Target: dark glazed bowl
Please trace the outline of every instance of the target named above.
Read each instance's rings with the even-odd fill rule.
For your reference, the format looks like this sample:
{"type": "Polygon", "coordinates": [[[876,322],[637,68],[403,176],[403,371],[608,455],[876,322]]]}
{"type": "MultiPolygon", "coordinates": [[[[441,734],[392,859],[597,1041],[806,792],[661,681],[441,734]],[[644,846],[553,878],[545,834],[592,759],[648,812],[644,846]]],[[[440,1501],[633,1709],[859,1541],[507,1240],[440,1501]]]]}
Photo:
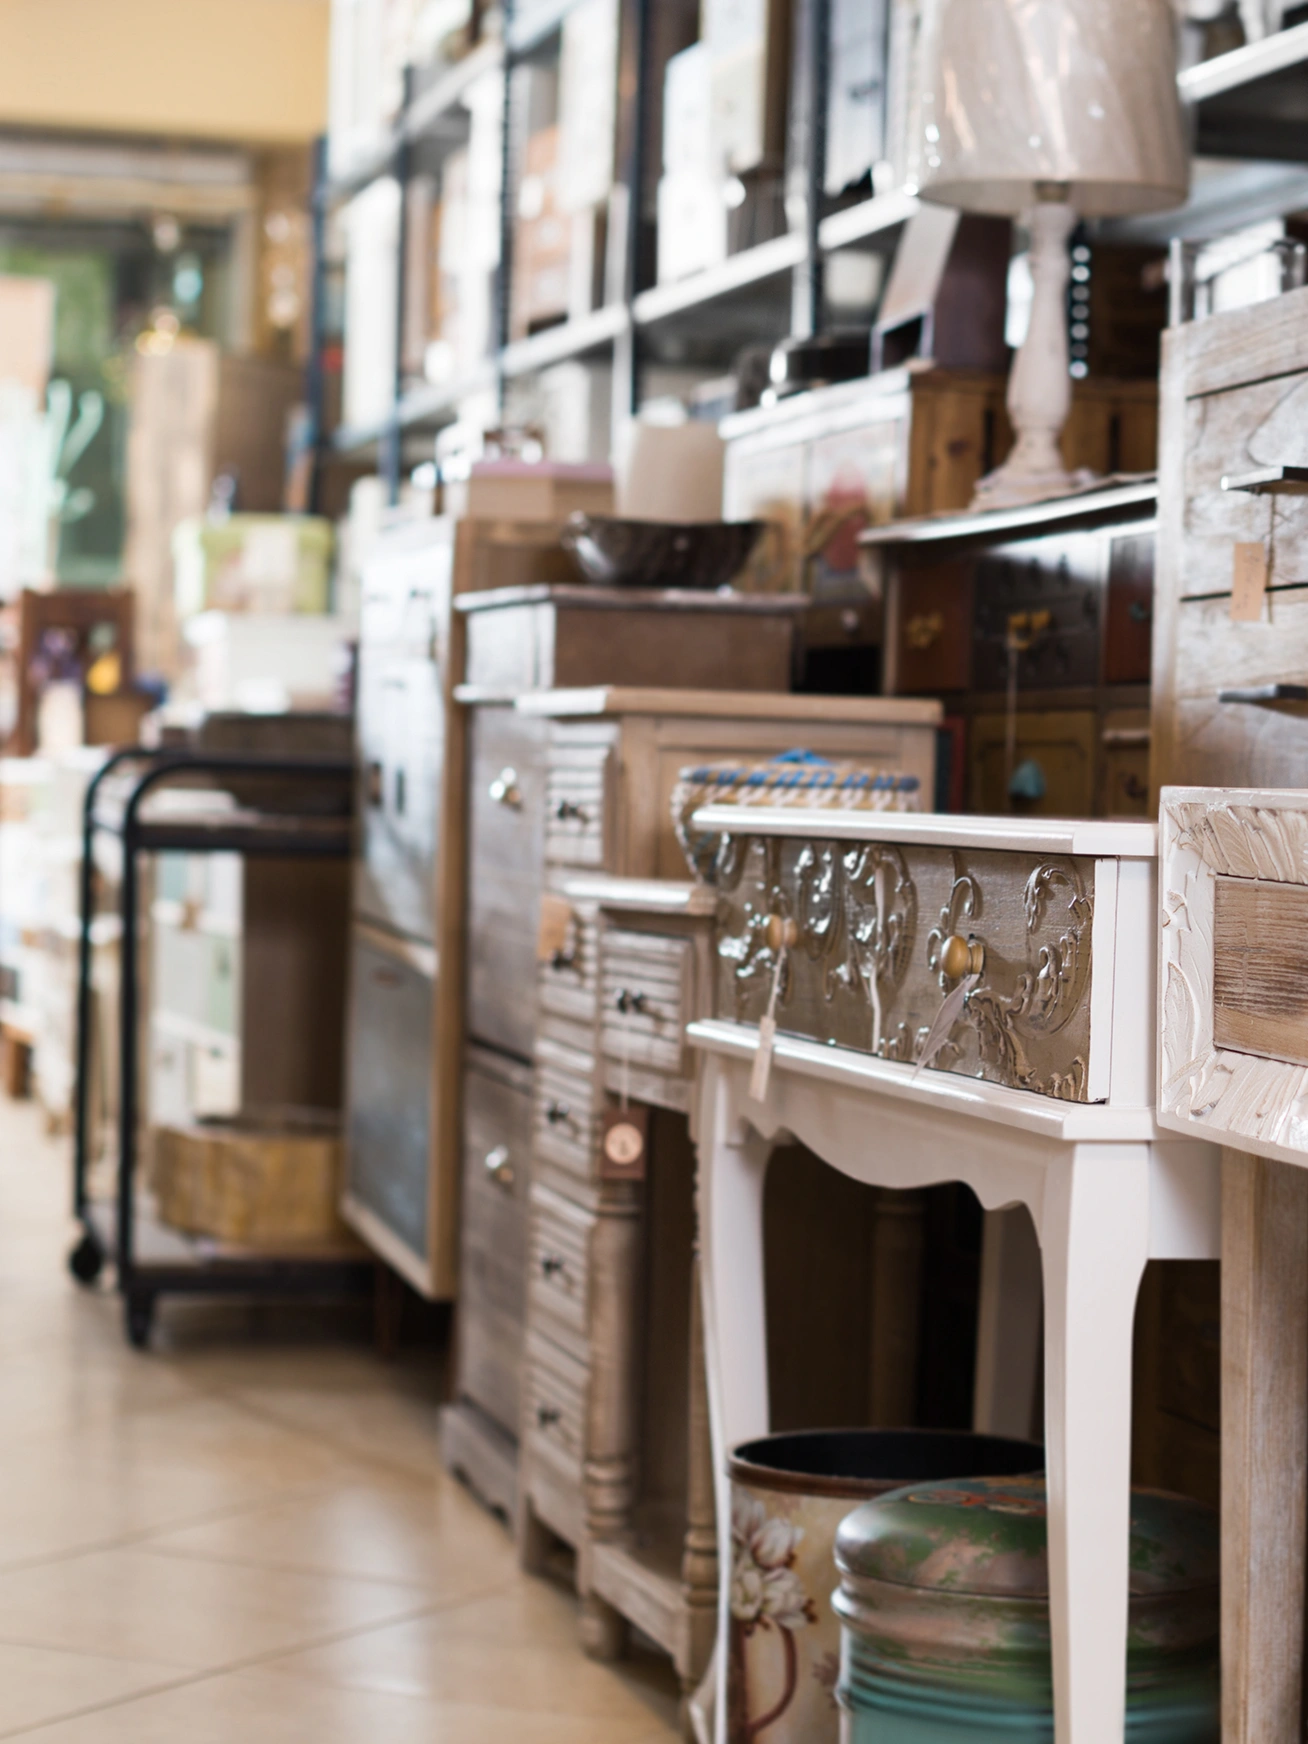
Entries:
{"type": "Polygon", "coordinates": [[[585,581],[602,586],[715,590],[728,584],[746,565],[767,524],[763,521],[671,523],[632,520],[573,513],[562,533],[562,542],[585,581]]]}

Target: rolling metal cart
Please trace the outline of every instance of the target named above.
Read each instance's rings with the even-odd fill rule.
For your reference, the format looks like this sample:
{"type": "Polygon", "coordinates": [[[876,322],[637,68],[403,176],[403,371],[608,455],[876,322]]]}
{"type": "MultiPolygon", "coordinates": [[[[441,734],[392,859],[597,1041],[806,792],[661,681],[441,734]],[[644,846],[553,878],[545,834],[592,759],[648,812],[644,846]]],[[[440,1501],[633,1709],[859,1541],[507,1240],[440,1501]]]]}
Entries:
{"type": "Polygon", "coordinates": [[[351,762],[338,759],[228,754],[130,746],[113,752],[89,783],[84,802],[77,982],[74,1156],[74,1212],[84,1232],[69,1256],[69,1268],[79,1283],[94,1284],[110,1256],[114,1260],[128,1339],[138,1349],[148,1344],[156,1299],[163,1293],[275,1295],[347,1292],[370,1285],[375,1266],[349,1249],[283,1256],[187,1236],[144,1217],[137,1203],[136,1178],[138,1113],[140,857],[163,852],[252,856],[348,858],[352,851],[351,762]],[[93,1197],[90,1092],[92,923],[95,912],[95,841],[101,833],[118,838],[122,859],[119,905],[122,947],[118,1003],[119,1083],[116,1191],[104,1200],[93,1197]],[[150,817],[145,801],[171,784],[233,792],[234,808],[212,817],[150,817]],[[105,783],[116,774],[129,784],[111,800],[105,783]],[[251,793],[264,796],[264,805],[250,802],[251,793]]]}

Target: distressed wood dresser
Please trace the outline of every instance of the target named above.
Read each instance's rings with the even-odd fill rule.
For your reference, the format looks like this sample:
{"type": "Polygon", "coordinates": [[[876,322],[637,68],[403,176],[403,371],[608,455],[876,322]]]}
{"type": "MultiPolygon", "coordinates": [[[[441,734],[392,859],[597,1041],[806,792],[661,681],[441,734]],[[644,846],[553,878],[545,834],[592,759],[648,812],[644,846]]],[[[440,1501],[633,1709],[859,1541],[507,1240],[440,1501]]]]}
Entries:
{"type": "MultiPolygon", "coordinates": [[[[684,767],[726,758],[755,764],[794,747],[915,778],[925,796],[932,794],[939,709],[935,702],[795,696],[788,694],[601,687],[524,693],[510,709],[469,690],[472,752],[467,964],[468,1029],[479,1046],[465,1077],[465,1164],[465,1204],[480,1210],[464,1222],[463,1291],[460,1304],[458,1400],[444,1415],[444,1455],[496,1504],[515,1511],[527,1560],[540,1550],[542,1527],[576,1546],[633,1540],[638,1429],[632,1411],[647,1196],[642,1183],[601,1168],[601,1145],[617,1035],[604,976],[639,979],[647,1011],[631,1011],[630,1095],[661,1107],[676,1102],[683,993],[691,991],[680,942],[627,938],[602,968],[600,904],[567,895],[578,876],[685,880],[685,863],[671,819],[671,794],[684,767]],[[512,1086],[490,1081],[491,1058],[515,1066],[512,1086]]],[[[579,1560],[589,1635],[599,1651],[609,1650],[619,1626],[598,1589],[590,1600],[591,1569],[613,1565],[584,1553],[579,1560]]]]}
{"type": "MultiPolygon", "coordinates": [[[[726,1458],[733,1446],[770,1431],[762,1229],[764,1176],[772,1148],[794,1138],[855,1181],[899,1190],[962,1180],[989,1210],[1025,1204],[1040,1240],[1043,1273],[1044,1375],[1056,1728],[1059,1744],[1105,1744],[1124,1735],[1132,1341],[1137,1288],[1149,1257],[1212,1258],[1218,1249],[1216,1149],[1163,1136],[1154,1109],[1156,830],[1152,824],[814,813],[711,805],[695,813],[694,828],[719,839],[714,868],[720,899],[716,1017],[689,1028],[702,1055],[697,1120],[704,1303],[721,1559],[718,1663],[725,1666],[731,1563],[726,1458]]],[[[995,1315],[996,1327],[1039,1313],[1028,1297],[1022,1315],[995,1315]]],[[[719,1735],[725,1735],[725,1679],[719,1679],[719,1735]]],[[[998,1295],[1030,1288],[1015,1275],[998,1295]]]]}

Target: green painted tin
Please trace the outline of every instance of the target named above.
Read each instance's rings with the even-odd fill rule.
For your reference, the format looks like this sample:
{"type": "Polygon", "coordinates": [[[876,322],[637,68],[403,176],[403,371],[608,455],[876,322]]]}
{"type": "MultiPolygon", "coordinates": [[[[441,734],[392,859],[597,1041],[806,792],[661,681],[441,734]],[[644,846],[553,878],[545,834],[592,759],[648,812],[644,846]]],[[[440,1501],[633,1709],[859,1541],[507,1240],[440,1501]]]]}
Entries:
{"type": "MultiPolygon", "coordinates": [[[[833,1602],[843,1625],[838,1691],[842,1744],[975,1744],[979,1738],[1011,1738],[1051,1744],[1054,1736],[1044,1479],[967,1479],[905,1488],[860,1507],[841,1523],[835,1544],[841,1584],[833,1602]]],[[[1214,1512],[1185,1498],[1138,1490],[1132,1496],[1126,1733],[1129,1744],[1215,1744],[1220,1732],[1218,1697],[1218,1526],[1214,1512]]]]}

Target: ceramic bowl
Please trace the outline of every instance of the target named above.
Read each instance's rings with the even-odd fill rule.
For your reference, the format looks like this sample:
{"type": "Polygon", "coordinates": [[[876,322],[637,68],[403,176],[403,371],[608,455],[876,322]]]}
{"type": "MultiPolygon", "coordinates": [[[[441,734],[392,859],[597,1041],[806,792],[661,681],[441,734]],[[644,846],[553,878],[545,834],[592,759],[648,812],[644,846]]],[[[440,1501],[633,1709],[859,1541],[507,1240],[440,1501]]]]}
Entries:
{"type": "Polygon", "coordinates": [[[585,581],[601,586],[715,590],[729,584],[747,563],[767,524],[761,521],[732,522],[666,523],[577,514],[571,516],[562,533],[562,542],[585,581]]]}

